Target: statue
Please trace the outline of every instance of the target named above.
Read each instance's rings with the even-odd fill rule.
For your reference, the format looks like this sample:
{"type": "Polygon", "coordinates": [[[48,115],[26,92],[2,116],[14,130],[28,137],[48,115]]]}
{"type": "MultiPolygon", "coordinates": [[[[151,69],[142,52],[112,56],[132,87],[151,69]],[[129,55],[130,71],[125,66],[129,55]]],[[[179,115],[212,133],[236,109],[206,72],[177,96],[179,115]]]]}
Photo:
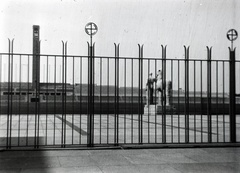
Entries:
{"type": "Polygon", "coordinates": [[[172,81],[167,81],[163,79],[161,70],[158,70],[157,74],[155,78],[152,77],[152,73],[149,74],[146,85],[146,105],[144,108],[144,113],[147,114],[161,114],[162,112],[161,106],[166,106],[166,110],[168,110],[175,109],[172,104],[172,81]],[[155,86],[155,92],[157,92],[157,108],[156,105],[153,105],[153,98],[154,86],[155,86]],[[154,85],[154,82],[156,82],[155,85],[154,85]]]}
{"type": "Polygon", "coordinates": [[[154,84],[155,80],[152,76],[152,72],[151,74],[150,72],[149,77],[146,84],[146,99],[147,107],[149,104],[153,104],[153,92],[154,88],[153,85],[154,87],[153,82],[154,84]]]}
{"type": "Polygon", "coordinates": [[[168,82],[164,81],[162,78],[162,71],[160,70],[159,69],[156,77],[156,88],[158,95],[158,105],[165,105],[169,106],[171,104],[172,92],[172,82],[170,81],[166,81],[168,82]],[[166,83],[167,83],[167,87],[166,88],[166,83]]]}
{"type": "Polygon", "coordinates": [[[165,84],[163,80],[162,79],[162,71],[160,70],[158,70],[156,78],[156,88],[158,99],[158,105],[163,105],[165,98],[165,84]]]}

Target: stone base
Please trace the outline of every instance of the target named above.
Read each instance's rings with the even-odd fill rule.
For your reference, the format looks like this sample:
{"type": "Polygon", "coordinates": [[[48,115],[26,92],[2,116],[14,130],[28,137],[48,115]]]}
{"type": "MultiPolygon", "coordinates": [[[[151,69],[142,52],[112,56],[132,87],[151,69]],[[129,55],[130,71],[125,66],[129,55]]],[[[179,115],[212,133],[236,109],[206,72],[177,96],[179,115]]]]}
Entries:
{"type": "Polygon", "coordinates": [[[171,113],[173,109],[174,110],[175,110],[173,106],[167,105],[163,107],[160,105],[145,105],[144,110],[144,114],[162,114],[162,111],[165,111],[163,110],[164,108],[167,114],[168,112],[171,113]]]}

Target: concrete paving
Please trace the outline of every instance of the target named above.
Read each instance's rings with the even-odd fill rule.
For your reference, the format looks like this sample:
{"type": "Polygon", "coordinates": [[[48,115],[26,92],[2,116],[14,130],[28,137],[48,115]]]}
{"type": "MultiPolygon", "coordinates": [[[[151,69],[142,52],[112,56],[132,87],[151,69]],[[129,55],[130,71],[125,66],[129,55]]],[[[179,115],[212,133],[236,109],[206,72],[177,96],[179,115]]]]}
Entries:
{"type": "Polygon", "coordinates": [[[86,150],[50,150],[28,151],[0,151],[0,173],[89,173],[118,173],[116,172],[132,173],[136,172],[141,173],[190,173],[194,172],[201,173],[201,172],[208,173],[235,173],[240,172],[240,147],[230,148],[189,148],[181,149],[183,148],[153,149],[128,149],[86,150]]]}
{"type": "MultiPolygon", "coordinates": [[[[66,115],[66,119],[62,119],[62,115],[44,115],[40,114],[38,119],[36,115],[10,115],[11,120],[10,123],[7,115],[0,115],[0,147],[5,147],[7,142],[7,135],[11,140],[11,146],[23,146],[34,145],[34,137],[37,135],[40,145],[61,145],[63,134],[65,134],[65,144],[72,145],[87,144],[87,130],[88,126],[87,115],[66,115]]],[[[164,134],[166,137],[166,143],[185,143],[186,128],[185,121],[185,115],[167,115],[166,118],[165,134],[163,133],[162,116],[160,115],[142,115],[142,143],[162,143],[164,134]]],[[[208,135],[211,134],[212,142],[230,142],[229,129],[230,131],[229,115],[212,115],[211,124],[211,132],[209,132],[208,125],[208,119],[206,115],[191,115],[189,118],[189,143],[208,143],[208,135]]],[[[115,120],[114,115],[94,115],[94,144],[114,144],[115,136],[115,120]]],[[[118,142],[128,144],[139,142],[139,115],[127,115],[121,114],[117,117],[119,118],[118,131],[118,142]]],[[[236,124],[237,132],[240,132],[240,116],[236,115],[236,124]]],[[[237,141],[240,142],[240,133],[237,133],[237,141]]]]}

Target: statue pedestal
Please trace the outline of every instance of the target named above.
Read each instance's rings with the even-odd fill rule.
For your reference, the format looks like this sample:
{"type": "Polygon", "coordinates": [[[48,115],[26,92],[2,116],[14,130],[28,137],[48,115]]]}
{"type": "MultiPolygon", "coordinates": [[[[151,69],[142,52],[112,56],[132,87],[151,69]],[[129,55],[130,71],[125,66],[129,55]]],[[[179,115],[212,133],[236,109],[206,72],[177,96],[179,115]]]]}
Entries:
{"type": "Polygon", "coordinates": [[[170,113],[174,110],[173,106],[167,105],[163,107],[164,106],[158,105],[145,105],[144,110],[144,114],[162,114],[162,113],[164,110],[165,108],[165,113],[170,113]]]}

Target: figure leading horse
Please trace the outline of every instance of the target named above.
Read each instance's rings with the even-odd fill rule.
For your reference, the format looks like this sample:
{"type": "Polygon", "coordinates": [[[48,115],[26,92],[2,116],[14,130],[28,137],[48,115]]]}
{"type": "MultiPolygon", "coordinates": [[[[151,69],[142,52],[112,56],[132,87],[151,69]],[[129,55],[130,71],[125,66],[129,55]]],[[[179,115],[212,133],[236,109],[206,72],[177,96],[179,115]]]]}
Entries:
{"type": "MultiPolygon", "coordinates": [[[[162,71],[160,70],[158,70],[157,75],[155,79],[154,80],[152,77],[150,81],[148,78],[147,86],[148,88],[146,89],[147,93],[146,95],[147,97],[147,105],[151,104],[151,98],[153,98],[153,95],[152,88],[149,88],[149,82],[153,84],[153,82],[156,82],[156,89],[157,93],[158,101],[157,100],[158,105],[164,105],[168,106],[171,105],[172,91],[172,82],[170,81],[164,81],[162,78],[162,71]],[[152,93],[152,97],[151,95],[152,93]],[[149,100],[150,98],[150,102],[149,100]]],[[[149,76],[151,77],[151,75],[149,76]]],[[[152,84],[151,86],[153,86],[152,84]]]]}

